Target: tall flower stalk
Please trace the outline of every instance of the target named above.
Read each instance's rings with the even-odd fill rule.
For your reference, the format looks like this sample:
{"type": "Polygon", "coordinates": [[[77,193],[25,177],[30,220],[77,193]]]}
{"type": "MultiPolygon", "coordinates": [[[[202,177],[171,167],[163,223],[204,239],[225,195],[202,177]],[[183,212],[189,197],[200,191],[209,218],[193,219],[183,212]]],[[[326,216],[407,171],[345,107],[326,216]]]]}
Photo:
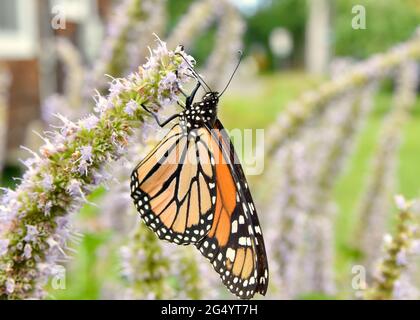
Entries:
{"type": "Polygon", "coordinates": [[[373,98],[377,87],[374,82],[361,92],[352,90],[342,97],[329,102],[335,107],[328,108],[323,117],[313,122],[292,141],[279,150],[276,156],[276,163],[284,166],[277,165],[274,170],[278,172],[280,185],[275,187],[276,195],[270,210],[275,212],[269,223],[279,220],[280,232],[277,227],[272,231],[276,235],[268,247],[273,249],[273,255],[278,262],[284,297],[292,298],[303,292],[322,292],[330,294],[334,293],[334,237],[335,205],[332,200],[332,192],[336,181],[342,172],[356,136],[360,132],[361,124],[367,116],[373,105],[373,98]]]}
{"type": "Polygon", "coordinates": [[[375,274],[373,282],[370,287],[366,292],[365,299],[384,300],[393,299],[398,288],[398,284],[402,272],[407,266],[407,256],[413,252],[414,237],[417,226],[414,221],[414,217],[411,208],[411,203],[407,202],[402,196],[396,196],[396,203],[399,211],[397,219],[395,235],[393,236],[387,234],[384,238],[384,256],[381,260],[375,274]]]}
{"type": "MultiPolygon", "coordinates": [[[[100,56],[95,64],[92,72],[89,76],[88,82],[89,84],[88,89],[96,88],[100,91],[105,87],[106,83],[103,78],[105,74],[115,77],[125,76],[125,71],[127,70],[128,62],[127,55],[128,49],[127,45],[129,40],[130,30],[135,29],[137,24],[144,19],[144,13],[142,9],[142,0],[125,0],[119,4],[114,11],[107,28],[107,36],[103,45],[100,56]]],[[[87,95],[91,94],[87,91],[87,95]]]]}
{"type": "Polygon", "coordinates": [[[242,47],[242,37],[245,30],[245,24],[238,10],[227,0],[221,0],[219,5],[223,8],[223,13],[220,17],[214,48],[206,63],[203,73],[207,82],[211,88],[220,88],[221,84],[226,82],[225,78],[229,76],[238,58],[238,52],[242,47]]]}
{"type": "Polygon", "coordinates": [[[142,122],[146,114],[139,104],[145,103],[155,108],[176,101],[179,87],[188,80],[190,75],[187,64],[177,53],[182,50],[169,51],[164,43],[160,41],[147,63],[126,78],[113,79],[107,96],[96,95],[96,114],[75,123],[61,116],[63,124],[59,130],[46,133],[45,143],[37,153],[33,152],[33,157],[24,161],[28,168],[16,190],[7,190],[2,198],[2,205],[0,209],[0,218],[2,222],[0,261],[0,297],[12,299],[38,297],[43,295],[42,282],[48,275],[48,267],[55,262],[59,255],[65,254],[68,220],[69,214],[79,209],[92,189],[103,181],[108,176],[103,172],[104,165],[118,158],[124,153],[133,130],[142,122]]]}
{"type": "Polygon", "coordinates": [[[172,250],[165,250],[166,247],[161,245],[159,240],[154,233],[150,231],[142,221],[138,221],[138,224],[134,231],[129,243],[121,248],[122,274],[127,284],[125,291],[122,296],[127,299],[169,299],[174,297],[174,290],[170,285],[168,280],[171,267],[171,262],[172,250]]]}
{"type": "Polygon", "coordinates": [[[340,96],[352,89],[361,88],[372,81],[383,78],[387,74],[396,67],[400,65],[405,61],[411,59],[416,60],[420,59],[420,36],[415,36],[412,40],[397,46],[386,53],[376,55],[369,59],[357,65],[348,72],[343,73],[340,77],[322,84],[319,88],[311,92],[307,92],[299,99],[288,104],[285,109],[280,114],[275,122],[268,130],[266,136],[266,146],[265,160],[269,163],[271,156],[282,146],[293,137],[311,121],[311,119],[321,116],[328,105],[326,102],[331,101],[335,98],[340,96]]]}
{"type": "Polygon", "coordinates": [[[263,216],[266,223],[269,227],[265,233],[268,255],[273,258],[270,265],[272,282],[275,281],[275,286],[278,291],[281,298],[286,299],[295,298],[301,290],[301,261],[304,238],[304,227],[307,216],[306,204],[308,197],[308,185],[304,183],[308,176],[307,167],[294,165],[304,161],[306,156],[303,144],[298,141],[289,144],[280,150],[276,157],[276,170],[279,172],[278,185],[272,186],[276,192],[276,196],[268,200],[269,206],[264,206],[266,214],[263,216]]]}
{"type": "Polygon", "coordinates": [[[68,40],[64,38],[58,38],[54,43],[58,61],[62,62],[64,69],[65,76],[64,79],[64,90],[63,94],[54,94],[46,98],[41,108],[43,118],[46,123],[51,124],[57,123],[59,120],[53,115],[60,114],[72,120],[79,118],[83,113],[87,113],[87,110],[83,108],[83,101],[82,96],[85,73],[81,56],[77,48],[68,40]]]}
{"type": "Polygon", "coordinates": [[[357,236],[359,247],[365,258],[365,264],[371,267],[378,257],[377,249],[380,244],[382,236],[385,232],[391,207],[391,201],[392,195],[395,191],[395,180],[398,158],[398,153],[402,138],[402,129],[408,118],[412,107],[415,101],[418,76],[417,64],[413,62],[406,62],[399,68],[396,81],[396,88],[394,96],[392,109],[387,117],[384,121],[379,142],[373,157],[371,174],[368,178],[368,182],[359,204],[358,209],[358,215],[360,219],[357,232],[357,236]]]}
{"type": "Polygon", "coordinates": [[[181,44],[188,48],[191,46],[196,36],[208,28],[220,12],[220,6],[213,0],[199,0],[193,2],[189,8],[187,13],[183,16],[170,34],[167,39],[169,46],[175,46],[181,44]]]}
{"type": "MultiPolygon", "coordinates": [[[[142,64],[148,53],[149,47],[153,42],[155,37],[154,34],[163,35],[165,31],[167,19],[166,6],[167,0],[142,0],[141,7],[143,13],[140,18],[129,30],[127,36],[127,45],[126,43],[128,64],[127,66],[128,70],[135,70],[137,66],[142,64]]],[[[181,42],[174,46],[181,44],[181,42]]]]}

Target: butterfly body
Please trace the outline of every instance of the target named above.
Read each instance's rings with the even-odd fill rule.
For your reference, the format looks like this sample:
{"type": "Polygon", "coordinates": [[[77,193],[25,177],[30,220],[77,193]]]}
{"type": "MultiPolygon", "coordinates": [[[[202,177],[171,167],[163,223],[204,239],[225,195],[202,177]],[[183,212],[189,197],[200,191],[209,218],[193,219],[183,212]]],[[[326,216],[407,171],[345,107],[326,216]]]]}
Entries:
{"type": "Polygon", "coordinates": [[[184,110],[175,116],[179,119],[166,136],[134,170],[131,179],[131,195],[142,219],[159,238],[178,244],[194,244],[201,253],[209,260],[227,288],[240,298],[249,299],[257,292],[265,295],[268,284],[268,266],[263,237],[254,204],[242,168],[228,136],[217,116],[217,108],[220,95],[216,92],[207,92],[199,102],[192,103],[200,84],[199,82],[191,95],[187,97],[184,110]]]}

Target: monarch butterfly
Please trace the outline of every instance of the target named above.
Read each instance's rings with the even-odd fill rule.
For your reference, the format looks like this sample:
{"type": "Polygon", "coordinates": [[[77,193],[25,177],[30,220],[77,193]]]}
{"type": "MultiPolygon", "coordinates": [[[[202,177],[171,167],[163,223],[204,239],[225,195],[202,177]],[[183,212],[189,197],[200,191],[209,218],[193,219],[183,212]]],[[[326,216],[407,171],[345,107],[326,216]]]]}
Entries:
{"type": "Polygon", "coordinates": [[[214,92],[194,70],[190,64],[190,69],[197,80],[197,85],[189,96],[184,93],[186,99],[183,111],[170,117],[161,124],[157,115],[144,105],[141,106],[153,116],[159,125],[163,127],[176,118],[180,118],[161,141],[136,167],[131,176],[131,195],[143,221],[161,239],[181,245],[193,244],[209,260],[227,288],[234,294],[243,299],[252,298],[256,292],[265,295],[268,284],[268,265],[263,237],[256,210],[241,166],[229,137],[217,117],[217,108],[219,99],[227,88],[239,65],[240,59],[228,83],[221,94],[214,92]],[[201,101],[194,103],[194,98],[201,85],[206,92],[201,101]]]}

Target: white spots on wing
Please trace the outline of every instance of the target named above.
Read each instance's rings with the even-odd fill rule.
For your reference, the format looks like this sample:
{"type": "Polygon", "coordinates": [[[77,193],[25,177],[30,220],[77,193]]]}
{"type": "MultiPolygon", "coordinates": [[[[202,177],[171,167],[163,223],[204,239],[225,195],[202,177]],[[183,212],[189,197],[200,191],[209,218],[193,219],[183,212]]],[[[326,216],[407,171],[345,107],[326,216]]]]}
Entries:
{"type": "Polygon", "coordinates": [[[248,211],[248,209],[245,203],[242,203],[244,213],[246,214],[248,211]]]}
{"type": "Polygon", "coordinates": [[[232,233],[236,233],[238,229],[238,224],[237,220],[235,220],[232,222],[232,226],[231,231],[232,233]]]}
{"type": "Polygon", "coordinates": [[[254,233],[253,227],[250,225],[248,225],[248,230],[249,234],[253,235],[254,233]]]}
{"type": "Polygon", "coordinates": [[[239,224],[244,224],[245,222],[244,216],[242,215],[240,215],[239,218],[239,224]]]}
{"type": "Polygon", "coordinates": [[[247,246],[251,246],[251,238],[249,237],[247,237],[246,242],[247,246]]]}
{"type": "Polygon", "coordinates": [[[230,248],[228,248],[226,252],[226,255],[228,259],[232,262],[234,261],[236,252],[235,251],[234,249],[230,248]]]}

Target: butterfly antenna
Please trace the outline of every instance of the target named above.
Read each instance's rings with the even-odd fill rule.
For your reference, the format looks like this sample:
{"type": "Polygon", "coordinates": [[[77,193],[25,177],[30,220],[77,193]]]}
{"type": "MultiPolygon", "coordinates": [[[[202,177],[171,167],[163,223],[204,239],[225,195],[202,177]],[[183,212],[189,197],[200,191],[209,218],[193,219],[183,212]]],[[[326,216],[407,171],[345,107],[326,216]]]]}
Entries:
{"type": "Polygon", "coordinates": [[[240,64],[243,56],[243,52],[239,50],[239,52],[238,50],[239,56],[237,64],[234,70],[231,75],[229,80],[222,92],[220,93],[218,97],[220,98],[226,90],[230,84],[240,64]]]}
{"type": "Polygon", "coordinates": [[[198,81],[205,85],[210,92],[212,92],[211,88],[210,88],[201,76],[196,72],[194,68],[191,64],[182,54],[178,52],[179,53],[175,53],[179,55],[180,55],[187,64],[189,66],[189,70],[194,74],[198,81]]]}

